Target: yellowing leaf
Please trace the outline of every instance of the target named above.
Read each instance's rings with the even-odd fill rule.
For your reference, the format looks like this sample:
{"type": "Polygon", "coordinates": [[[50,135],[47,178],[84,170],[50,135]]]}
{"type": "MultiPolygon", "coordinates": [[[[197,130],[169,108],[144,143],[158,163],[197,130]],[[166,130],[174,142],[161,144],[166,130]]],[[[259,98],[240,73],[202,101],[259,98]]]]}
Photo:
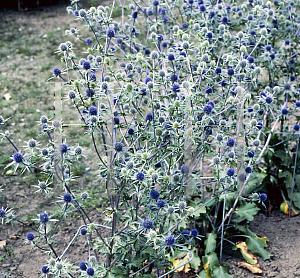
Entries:
{"type": "Polygon", "coordinates": [[[254,265],[252,265],[246,262],[239,262],[236,264],[239,268],[240,267],[247,269],[253,273],[254,274],[261,274],[263,272],[260,268],[259,264],[258,263],[254,265]]]}
{"type": "MultiPolygon", "coordinates": [[[[285,202],[283,202],[280,206],[280,210],[286,214],[289,214],[289,204],[285,202]]],[[[291,212],[291,216],[293,217],[299,214],[297,213],[292,209],[291,212]]]]}
{"type": "MultiPolygon", "coordinates": [[[[187,256],[182,257],[184,258],[179,258],[171,259],[169,260],[173,263],[173,267],[176,268],[185,263],[189,261],[189,257],[187,256]]],[[[180,272],[184,271],[182,272],[187,273],[191,270],[190,264],[188,263],[174,271],[176,272],[180,272]]]]}
{"type": "Polygon", "coordinates": [[[255,265],[257,263],[257,259],[256,256],[251,253],[248,248],[246,244],[246,242],[237,242],[236,246],[240,249],[241,253],[248,263],[253,264],[251,265],[255,265]]]}

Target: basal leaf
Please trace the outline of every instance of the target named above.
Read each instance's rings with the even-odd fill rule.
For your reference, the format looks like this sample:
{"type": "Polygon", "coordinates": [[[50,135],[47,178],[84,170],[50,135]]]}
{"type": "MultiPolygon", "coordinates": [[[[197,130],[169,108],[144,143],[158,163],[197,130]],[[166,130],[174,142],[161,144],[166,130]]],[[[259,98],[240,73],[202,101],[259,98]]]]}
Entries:
{"type": "Polygon", "coordinates": [[[213,278],[234,278],[229,274],[228,273],[228,269],[222,266],[218,266],[220,267],[215,268],[213,276],[213,278]]]}
{"type": "Polygon", "coordinates": [[[285,184],[285,185],[287,188],[291,188],[292,186],[292,184],[293,176],[291,172],[286,170],[287,171],[281,172],[278,174],[279,179],[280,178],[284,178],[285,184]]]}
{"type": "Polygon", "coordinates": [[[239,223],[245,220],[253,221],[254,219],[254,215],[256,215],[259,210],[259,208],[253,203],[247,203],[242,207],[237,208],[235,212],[233,214],[232,221],[235,223],[239,223]]]}
{"type": "Polygon", "coordinates": [[[249,237],[248,237],[246,241],[247,246],[248,248],[253,254],[261,256],[263,260],[269,259],[269,258],[273,255],[264,249],[267,245],[268,238],[261,236],[257,235],[253,235],[249,237]]]}
{"type": "Polygon", "coordinates": [[[207,278],[211,278],[213,277],[214,269],[218,267],[219,265],[218,257],[217,256],[215,252],[214,252],[202,257],[203,265],[204,263],[204,268],[206,275],[207,278]]]}
{"type": "Polygon", "coordinates": [[[249,250],[245,242],[237,242],[233,249],[235,250],[239,248],[242,255],[248,263],[253,264],[253,265],[257,263],[257,259],[249,250]]]}
{"type": "Polygon", "coordinates": [[[205,255],[210,254],[208,253],[214,252],[214,251],[216,247],[216,234],[213,232],[207,234],[207,238],[205,242],[205,247],[206,245],[205,251],[205,255]]]}
{"type": "Polygon", "coordinates": [[[263,181],[267,175],[266,173],[253,172],[250,177],[244,189],[244,194],[250,194],[255,191],[259,191],[263,185],[262,184],[263,181]]]}

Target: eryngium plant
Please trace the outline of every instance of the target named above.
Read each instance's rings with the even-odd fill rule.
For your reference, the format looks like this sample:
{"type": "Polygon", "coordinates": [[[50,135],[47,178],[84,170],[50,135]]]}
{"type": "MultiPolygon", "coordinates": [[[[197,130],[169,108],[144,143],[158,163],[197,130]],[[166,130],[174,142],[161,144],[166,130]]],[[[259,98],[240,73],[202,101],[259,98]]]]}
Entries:
{"type": "MultiPolygon", "coordinates": [[[[204,267],[200,277],[221,277],[227,269],[222,266],[223,241],[227,236],[243,234],[247,236],[246,244],[252,252],[267,259],[272,255],[264,250],[267,239],[258,237],[245,226],[259,210],[258,206],[267,200],[266,193],[256,191],[262,179],[265,165],[261,159],[268,149],[271,137],[280,121],[283,125],[299,111],[298,90],[299,55],[297,51],[299,40],[299,15],[296,11],[300,1],[253,1],[229,4],[222,1],[177,1],[157,0],[145,3],[133,0],[128,7],[120,1],[123,16],[116,21],[112,19],[113,7],[93,7],[88,10],[82,9],[76,0],[66,11],[84,23],[91,32],[91,38],[83,38],[78,29],[72,28],[65,33],[74,39],[81,40],[88,48],[83,59],[78,56],[69,41],[59,44],[58,51],[64,66],[53,70],[54,79],[63,83],[69,92],[66,96],[79,115],[83,131],[89,134],[99,163],[99,185],[106,188],[110,203],[106,211],[105,225],[93,223],[84,210],[83,202],[88,196],[83,192],[80,197],[72,189],[72,167],[83,153],[82,148],[69,146],[66,140],[56,145],[51,134],[56,130],[63,133],[61,122],[41,117],[42,133],[49,138],[49,144],[40,150],[35,141],[29,141],[27,149],[20,151],[13,143],[4,129],[5,120],[1,118],[2,136],[10,142],[14,148],[12,165],[23,170],[36,168],[46,176],[38,185],[43,194],[48,194],[55,175],[62,184],[61,202],[61,218],[53,219],[50,212],[41,212],[32,233],[27,234],[27,240],[35,243],[36,238],[47,244],[52,257],[40,270],[46,275],[77,277],[163,277],[177,269],[172,267],[172,260],[179,255],[187,254],[181,265],[189,263],[198,272],[202,260],[204,267]],[[50,244],[60,223],[74,209],[84,218],[84,224],[61,255],[50,244]],[[78,235],[84,236],[91,252],[76,267],[63,258],[78,235]],[[103,229],[109,229],[110,236],[106,239],[102,235],[103,229]]],[[[2,222],[20,221],[3,203],[0,215],[2,222]]],[[[299,126],[294,126],[294,133],[299,132],[299,126]]]]}

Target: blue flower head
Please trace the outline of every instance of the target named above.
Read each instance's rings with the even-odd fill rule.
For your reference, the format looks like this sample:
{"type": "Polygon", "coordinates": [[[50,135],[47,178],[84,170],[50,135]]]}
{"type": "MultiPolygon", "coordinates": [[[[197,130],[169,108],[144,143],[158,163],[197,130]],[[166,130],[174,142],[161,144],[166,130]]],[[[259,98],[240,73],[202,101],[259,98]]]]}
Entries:
{"type": "Polygon", "coordinates": [[[163,41],[163,36],[160,34],[157,35],[157,40],[159,41],[163,41]]]}
{"type": "Polygon", "coordinates": [[[175,244],[176,240],[174,236],[173,235],[169,235],[165,237],[165,243],[167,246],[171,246],[175,244]]]}
{"type": "Polygon", "coordinates": [[[252,173],[252,168],[249,166],[245,168],[245,172],[248,173],[252,173]]]}
{"type": "Polygon", "coordinates": [[[94,276],[95,271],[93,271],[95,270],[91,267],[87,269],[86,272],[88,276],[94,276]]]}
{"type": "Polygon", "coordinates": [[[146,121],[150,121],[154,118],[153,117],[152,113],[148,113],[145,118],[146,121]]]}
{"type": "Polygon", "coordinates": [[[170,77],[170,79],[173,83],[174,82],[178,80],[178,76],[176,74],[172,73],[170,77]]]}
{"type": "Polygon", "coordinates": [[[213,107],[211,105],[207,104],[203,107],[203,112],[209,115],[209,113],[210,115],[213,109],[213,107]]]}
{"type": "Polygon", "coordinates": [[[152,82],[154,80],[150,77],[146,77],[145,82],[146,85],[148,82],[152,82]]]}
{"type": "Polygon", "coordinates": [[[180,85],[179,84],[175,82],[175,84],[174,82],[172,86],[172,90],[175,94],[176,93],[180,92],[180,85]]]}
{"type": "Polygon", "coordinates": [[[299,124],[295,124],[293,128],[296,132],[298,132],[300,128],[299,124]]]}
{"type": "Polygon", "coordinates": [[[252,158],[253,156],[254,158],[255,152],[256,151],[251,150],[247,152],[248,157],[252,158]]]}
{"type": "Polygon", "coordinates": [[[63,201],[66,203],[70,203],[71,202],[73,198],[71,193],[65,193],[63,197],[63,201]]]}
{"type": "Polygon", "coordinates": [[[229,76],[233,76],[234,74],[234,69],[233,68],[229,68],[227,71],[227,73],[229,76]]]}
{"type": "Polygon", "coordinates": [[[114,30],[110,29],[108,29],[107,33],[107,37],[111,38],[115,36],[114,30]]]}
{"type": "Polygon", "coordinates": [[[82,64],[83,68],[83,69],[88,70],[91,68],[90,62],[88,61],[86,61],[82,64]]]}
{"type": "Polygon", "coordinates": [[[49,273],[50,269],[47,265],[43,266],[42,265],[41,271],[44,275],[45,274],[49,273]]]}
{"type": "Polygon", "coordinates": [[[131,135],[133,135],[135,132],[133,128],[129,128],[128,130],[128,134],[131,135]]]}
{"type": "Polygon", "coordinates": [[[187,230],[184,230],[181,232],[182,236],[186,239],[188,239],[190,235],[190,231],[186,229],[187,230]]]}
{"type": "Polygon", "coordinates": [[[232,147],[235,145],[235,140],[233,138],[229,138],[227,142],[227,146],[232,147]]]}
{"type": "Polygon", "coordinates": [[[152,188],[150,194],[149,194],[151,199],[157,200],[159,198],[160,194],[159,192],[153,189],[152,188]]]}
{"type": "Polygon", "coordinates": [[[0,220],[2,217],[3,219],[6,213],[4,209],[0,209],[0,220]]]}
{"type": "Polygon", "coordinates": [[[87,88],[86,91],[86,97],[91,97],[95,95],[94,89],[91,88],[87,88]]]}
{"type": "Polygon", "coordinates": [[[139,181],[143,181],[145,178],[145,174],[142,172],[138,172],[136,175],[136,179],[139,181]]]}
{"type": "Polygon", "coordinates": [[[80,231],[81,235],[83,235],[83,236],[87,234],[87,232],[88,232],[86,228],[82,228],[80,231]]]}
{"type": "Polygon", "coordinates": [[[262,193],[259,195],[259,199],[263,202],[265,202],[267,199],[267,194],[266,193],[262,193]]]}
{"type": "Polygon", "coordinates": [[[98,113],[97,107],[96,106],[93,106],[89,107],[89,115],[94,116],[96,116],[98,113]]]}
{"type": "Polygon", "coordinates": [[[87,38],[85,42],[86,42],[87,45],[92,45],[93,41],[91,38],[87,38]]]}
{"type": "Polygon", "coordinates": [[[132,14],[132,18],[135,19],[137,18],[138,14],[135,10],[132,14]]]}
{"type": "Polygon", "coordinates": [[[20,152],[16,152],[13,156],[13,160],[17,163],[21,163],[22,162],[24,158],[22,154],[20,152]]]}
{"type": "Polygon", "coordinates": [[[152,229],[153,227],[153,220],[148,218],[146,218],[143,222],[143,224],[142,224],[145,229],[152,229]]]}
{"type": "Polygon", "coordinates": [[[272,46],[270,45],[268,45],[265,47],[266,51],[270,52],[272,48],[272,46]]]}
{"type": "Polygon", "coordinates": [[[26,237],[28,241],[33,241],[33,240],[35,237],[33,233],[29,232],[30,233],[27,233],[26,237]]]}
{"type": "Polygon", "coordinates": [[[213,89],[211,87],[207,87],[205,90],[206,93],[209,94],[213,93],[213,89]]]}
{"type": "Polygon", "coordinates": [[[168,56],[168,60],[171,61],[175,60],[175,57],[173,53],[170,53],[168,56]]]}
{"type": "Polygon", "coordinates": [[[114,150],[115,148],[116,152],[121,152],[123,149],[123,144],[120,142],[116,142],[115,145],[114,150]]]}
{"type": "Polygon", "coordinates": [[[89,76],[89,80],[94,81],[98,80],[97,79],[97,78],[95,74],[92,74],[89,76]]]}
{"type": "Polygon", "coordinates": [[[88,266],[87,262],[83,261],[82,260],[79,264],[79,266],[80,270],[85,271],[87,270],[87,264],[88,266]]]}
{"type": "Polygon", "coordinates": [[[67,152],[69,149],[68,145],[64,143],[63,142],[60,146],[60,150],[62,154],[67,153],[67,152]]]}
{"type": "Polygon", "coordinates": [[[254,57],[250,56],[248,56],[247,59],[250,64],[253,64],[255,60],[254,57]]]}
{"type": "Polygon", "coordinates": [[[283,108],[281,111],[282,115],[287,115],[288,113],[288,109],[287,108],[283,108]]]}
{"type": "Polygon", "coordinates": [[[39,218],[41,223],[45,224],[49,221],[49,217],[47,213],[46,212],[42,212],[41,214],[40,212],[39,218]]]}
{"type": "Polygon", "coordinates": [[[166,203],[164,200],[161,199],[157,201],[157,206],[158,208],[162,208],[165,207],[166,203]]]}
{"type": "Polygon", "coordinates": [[[56,77],[60,75],[61,74],[61,70],[58,68],[54,68],[53,73],[54,76],[56,77]]]}
{"type": "Polygon", "coordinates": [[[257,128],[257,129],[261,130],[263,127],[263,123],[259,122],[258,122],[256,126],[257,128]]]}
{"type": "Polygon", "coordinates": [[[217,67],[215,70],[216,75],[217,74],[221,74],[222,70],[220,67],[217,67]]]}
{"type": "Polygon", "coordinates": [[[233,170],[235,169],[231,168],[227,170],[227,175],[230,177],[234,176],[235,171],[233,170]]]}
{"type": "Polygon", "coordinates": [[[200,11],[201,12],[205,12],[206,11],[206,7],[203,5],[202,5],[199,7],[200,11]]]}
{"type": "Polygon", "coordinates": [[[190,25],[186,22],[182,23],[181,29],[182,28],[183,29],[187,29],[189,26],[190,25]]]}
{"type": "Polygon", "coordinates": [[[191,236],[193,237],[197,237],[198,235],[198,233],[197,229],[193,229],[192,231],[191,229],[191,236]]]}

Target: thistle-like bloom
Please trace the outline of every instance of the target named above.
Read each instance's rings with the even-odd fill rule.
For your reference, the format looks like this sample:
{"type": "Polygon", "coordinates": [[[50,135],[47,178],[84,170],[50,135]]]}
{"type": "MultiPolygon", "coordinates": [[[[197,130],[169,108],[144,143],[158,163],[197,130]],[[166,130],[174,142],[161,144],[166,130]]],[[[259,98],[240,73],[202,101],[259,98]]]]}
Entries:
{"type": "Polygon", "coordinates": [[[139,181],[143,181],[145,177],[145,174],[142,172],[138,172],[136,175],[136,179],[139,181]]]}
{"type": "Polygon", "coordinates": [[[160,194],[159,192],[153,189],[152,188],[150,194],[149,194],[151,199],[157,200],[159,198],[160,194]]]}
{"type": "Polygon", "coordinates": [[[173,235],[169,235],[165,237],[165,243],[167,246],[171,246],[175,244],[176,240],[174,236],[173,235]]]}
{"type": "Polygon", "coordinates": [[[234,176],[235,171],[233,170],[235,169],[231,168],[227,170],[227,175],[230,177],[234,176]]]}
{"type": "Polygon", "coordinates": [[[16,152],[13,156],[13,160],[17,163],[21,163],[24,159],[23,155],[19,152],[16,152]]]}
{"type": "Polygon", "coordinates": [[[142,224],[145,229],[152,229],[153,227],[153,220],[148,218],[146,218],[143,222],[142,224]]]}
{"type": "Polygon", "coordinates": [[[60,76],[61,72],[62,71],[58,68],[54,68],[53,73],[53,74],[55,77],[60,76]]]}
{"type": "Polygon", "coordinates": [[[263,202],[265,202],[267,199],[267,194],[266,193],[262,193],[259,195],[259,199],[263,202]]]}
{"type": "Polygon", "coordinates": [[[46,224],[49,220],[49,217],[47,213],[45,212],[43,212],[39,214],[39,219],[42,224],[46,224]]]}
{"type": "Polygon", "coordinates": [[[107,31],[107,37],[111,38],[115,36],[114,30],[110,29],[107,31]]]}

